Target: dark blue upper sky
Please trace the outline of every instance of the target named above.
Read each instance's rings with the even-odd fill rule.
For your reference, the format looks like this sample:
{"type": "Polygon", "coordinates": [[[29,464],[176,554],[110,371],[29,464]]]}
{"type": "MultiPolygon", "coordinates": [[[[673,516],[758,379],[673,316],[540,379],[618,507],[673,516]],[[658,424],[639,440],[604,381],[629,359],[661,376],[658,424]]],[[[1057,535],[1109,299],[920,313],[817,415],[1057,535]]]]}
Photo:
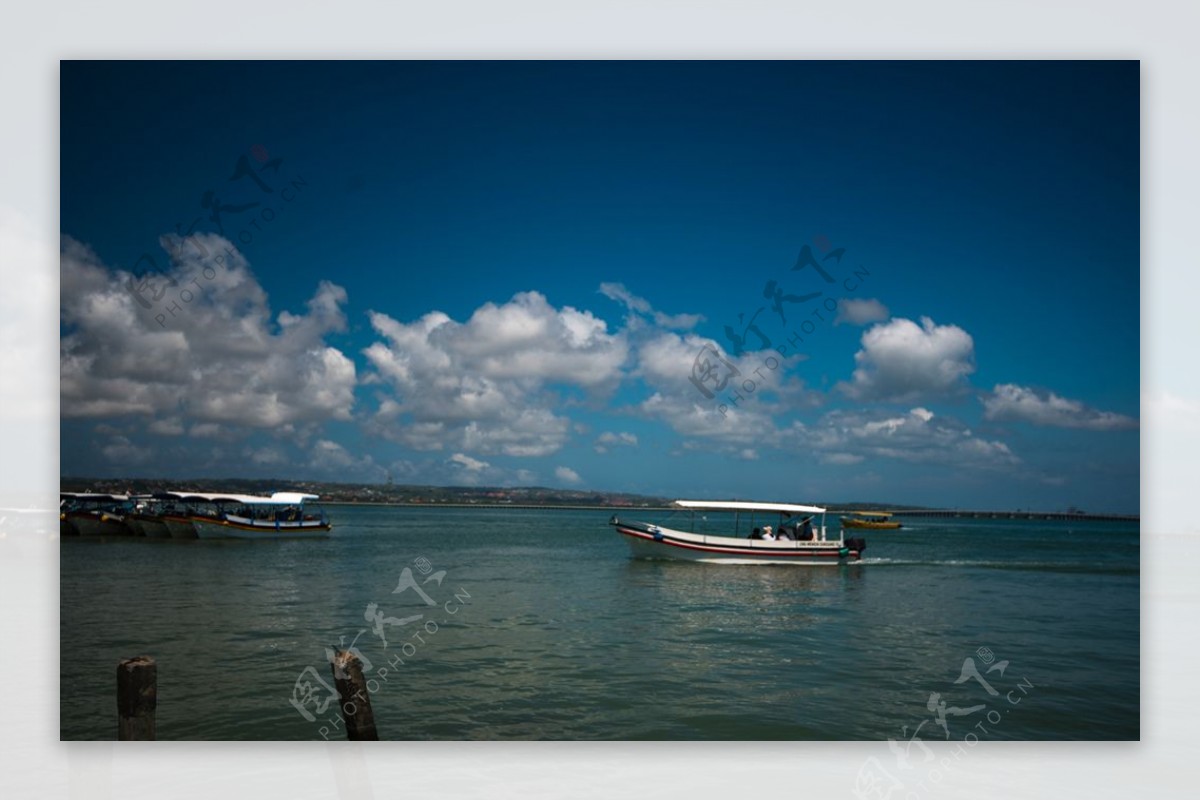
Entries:
{"type": "MultiPolygon", "coordinates": [[[[63,62],[61,91],[61,229],[64,237],[63,473],[346,477],[439,483],[550,484],[688,495],[1137,510],[1138,499],[1139,249],[1139,66],[1137,62],[63,62]],[[777,346],[809,319],[820,323],[791,360],[728,413],[687,380],[705,341],[733,356],[726,326],[741,330],[760,307],[759,328],[777,346]],[[166,327],[122,288],[130,273],[143,277],[151,254],[160,273],[189,281],[204,264],[169,258],[158,237],[197,221],[195,232],[227,239],[246,261],[245,273],[213,281],[166,327]],[[837,326],[809,315],[825,298],[878,302],[847,308],[837,326]],[[763,292],[769,280],[791,297],[822,291],[814,303],[782,301],[786,324],[763,292]],[[818,256],[836,281],[791,268],[805,244],[818,256]],[[201,201],[209,190],[224,207],[219,227],[201,201]],[[870,273],[851,292],[843,282],[860,266],[870,273]],[[289,384],[289,362],[311,379],[289,384]],[[344,390],[337,398],[321,399],[321,386],[344,390]]],[[[738,365],[754,370],[769,352],[750,336],[738,365]]]]}

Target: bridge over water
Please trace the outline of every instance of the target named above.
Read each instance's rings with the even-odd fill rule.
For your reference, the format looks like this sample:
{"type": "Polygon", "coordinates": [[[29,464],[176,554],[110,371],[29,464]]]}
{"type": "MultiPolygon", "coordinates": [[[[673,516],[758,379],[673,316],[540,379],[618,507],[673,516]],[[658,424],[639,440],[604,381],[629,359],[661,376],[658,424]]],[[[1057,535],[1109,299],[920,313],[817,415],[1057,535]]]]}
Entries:
{"type": "MultiPolygon", "coordinates": [[[[1103,514],[1089,513],[1079,511],[1057,512],[1031,511],[998,511],[919,509],[913,510],[893,509],[889,511],[896,517],[913,518],[962,518],[995,519],[1051,520],[1062,521],[1113,521],[1140,522],[1140,515],[1103,514]]],[[[837,512],[837,514],[848,514],[848,512],[837,512]]]]}
{"type": "MultiPolygon", "coordinates": [[[[1140,515],[1098,514],[1075,511],[1064,512],[1018,511],[1005,510],[1001,511],[926,509],[891,509],[885,510],[897,517],[1005,519],[1080,521],[1088,520],[1138,522],[1140,515]]],[[[641,512],[678,511],[678,507],[649,505],[634,506],[608,505],[505,503],[487,502],[426,502],[422,503],[400,502],[387,503],[328,501],[322,504],[328,506],[346,505],[391,506],[403,506],[423,508],[475,508],[529,510],[589,510],[628,514],[641,512]]],[[[853,510],[839,510],[830,508],[826,514],[832,516],[854,514],[861,511],[871,511],[860,507],[853,510]]]]}

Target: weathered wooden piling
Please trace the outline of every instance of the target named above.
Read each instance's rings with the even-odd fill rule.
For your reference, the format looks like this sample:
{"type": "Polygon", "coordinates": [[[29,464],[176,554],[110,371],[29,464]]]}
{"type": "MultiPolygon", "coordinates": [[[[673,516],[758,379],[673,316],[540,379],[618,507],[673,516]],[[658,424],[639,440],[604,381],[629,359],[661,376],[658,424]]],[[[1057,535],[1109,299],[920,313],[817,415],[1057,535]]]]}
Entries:
{"type": "Polygon", "coordinates": [[[350,651],[335,649],[332,666],[336,689],[339,696],[339,704],[346,730],[348,740],[379,740],[374,720],[368,689],[363,674],[361,660],[350,651]]]}
{"type": "Polygon", "coordinates": [[[156,740],[156,687],[157,669],[155,659],[146,655],[120,661],[117,670],[118,740],[156,740]]]}

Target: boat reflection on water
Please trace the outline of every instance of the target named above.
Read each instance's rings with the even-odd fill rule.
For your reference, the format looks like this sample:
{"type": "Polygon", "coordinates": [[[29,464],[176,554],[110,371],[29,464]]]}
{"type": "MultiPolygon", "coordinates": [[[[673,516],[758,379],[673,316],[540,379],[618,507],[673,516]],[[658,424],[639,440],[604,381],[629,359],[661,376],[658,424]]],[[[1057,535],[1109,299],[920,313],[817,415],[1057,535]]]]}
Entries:
{"type": "Polygon", "coordinates": [[[818,609],[845,605],[846,596],[861,592],[869,569],[861,562],[848,563],[836,570],[781,570],[771,566],[746,566],[736,571],[714,570],[698,563],[685,561],[629,559],[623,578],[644,591],[650,587],[663,602],[682,610],[692,606],[700,610],[720,607],[765,613],[786,609],[786,614],[804,616],[805,609],[818,609]]]}

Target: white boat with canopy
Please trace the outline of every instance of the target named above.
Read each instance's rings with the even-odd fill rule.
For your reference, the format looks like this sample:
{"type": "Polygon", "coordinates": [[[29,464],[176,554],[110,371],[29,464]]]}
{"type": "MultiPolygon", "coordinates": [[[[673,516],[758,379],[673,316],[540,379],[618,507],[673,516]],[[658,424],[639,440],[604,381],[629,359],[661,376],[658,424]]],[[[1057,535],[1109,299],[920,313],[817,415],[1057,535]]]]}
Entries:
{"type": "Polygon", "coordinates": [[[171,534],[166,524],[160,517],[167,507],[166,502],[170,500],[167,493],[151,493],[131,496],[131,500],[134,504],[134,509],[125,517],[125,523],[138,535],[150,538],[169,538],[171,534]]]}
{"type": "Polygon", "coordinates": [[[199,539],[241,538],[246,539],[270,539],[300,537],[322,537],[330,535],[331,525],[324,511],[307,503],[320,499],[317,495],[294,492],[277,492],[269,496],[259,496],[224,494],[213,494],[204,496],[212,506],[213,513],[191,515],[191,522],[199,539]]]}
{"type": "Polygon", "coordinates": [[[157,516],[166,528],[172,539],[196,539],[198,534],[194,521],[199,518],[217,518],[218,508],[215,503],[215,499],[223,496],[214,494],[189,491],[165,491],[154,494],[160,503],[157,516]]]}
{"type": "Polygon", "coordinates": [[[132,509],[129,496],[121,494],[62,492],[60,496],[60,534],[64,536],[72,535],[97,536],[130,536],[138,533],[126,524],[126,516],[132,509]]]}
{"type": "Polygon", "coordinates": [[[806,565],[840,564],[860,559],[866,545],[863,538],[845,538],[839,529],[836,539],[829,539],[825,523],[826,508],[795,504],[739,501],[708,501],[676,500],[670,517],[657,524],[611,517],[610,523],[629,543],[635,557],[741,564],[783,564],[806,565]]]}

